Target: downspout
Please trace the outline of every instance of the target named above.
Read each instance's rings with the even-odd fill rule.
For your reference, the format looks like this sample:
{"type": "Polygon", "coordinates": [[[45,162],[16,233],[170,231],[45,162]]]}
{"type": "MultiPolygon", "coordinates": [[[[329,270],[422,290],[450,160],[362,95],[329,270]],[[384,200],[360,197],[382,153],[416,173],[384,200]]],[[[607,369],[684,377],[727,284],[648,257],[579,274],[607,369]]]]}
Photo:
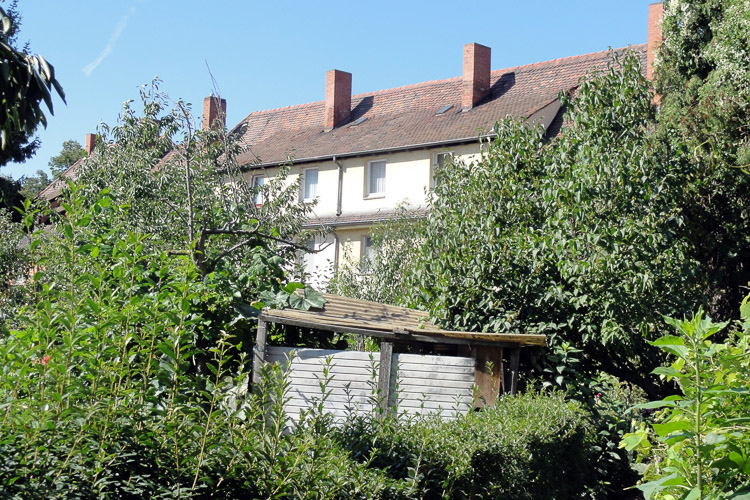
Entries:
{"type": "Polygon", "coordinates": [[[333,162],[335,162],[338,168],[338,187],[337,208],[336,215],[339,216],[342,214],[342,208],[343,186],[343,166],[338,160],[336,156],[333,156],[333,162]]]}
{"type": "MultiPolygon", "coordinates": [[[[338,160],[335,155],[332,160],[336,163],[338,170],[338,187],[337,206],[336,215],[341,217],[342,211],[343,185],[343,165],[338,160]]],[[[334,228],[334,245],[335,249],[334,260],[334,271],[338,271],[339,259],[339,238],[337,233],[334,228]]]]}
{"type": "Polygon", "coordinates": [[[334,259],[334,273],[338,271],[339,259],[339,239],[338,235],[335,230],[333,231],[334,237],[334,252],[335,250],[334,259]]]}

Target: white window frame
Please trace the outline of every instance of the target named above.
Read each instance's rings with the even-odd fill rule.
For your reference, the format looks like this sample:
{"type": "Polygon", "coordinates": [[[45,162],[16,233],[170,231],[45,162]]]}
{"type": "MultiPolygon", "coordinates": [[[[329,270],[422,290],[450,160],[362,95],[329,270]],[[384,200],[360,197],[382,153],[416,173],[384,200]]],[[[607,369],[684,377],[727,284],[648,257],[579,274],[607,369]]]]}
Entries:
{"type": "Polygon", "coordinates": [[[369,264],[371,265],[375,257],[372,242],[372,237],[369,235],[363,235],[361,241],[360,260],[363,271],[368,271],[369,264]]]}
{"type": "Polygon", "coordinates": [[[384,158],[379,160],[373,160],[368,162],[365,174],[365,198],[381,198],[385,197],[387,188],[387,162],[384,158]],[[383,187],[383,191],[374,192],[372,191],[371,180],[371,175],[372,165],[377,163],[382,163],[384,167],[383,187]]]}
{"type": "Polygon", "coordinates": [[[443,158],[443,165],[446,157],[454,157],[454,151],[441,151],[433,154],[433,156],[430,171],[430,185],[433,189],[435,186],[435,174],[438,168],[442,168],[444,166],[439,164],[438,158],[441,157],[443,158]]]}
{"type": "MultiPolygon", "coordinates": [[[[265,184],[266,176],[261,174],[251,176],[251,187],[254,189],[265,184]]],[[[261,207],[265,202],[262,190],[253,196],[253,201],[256,207],[261,207]]]]}
{"type": "Polygon", "coordinates": [[[312,202],[319,197],[318,190],[320,185],[319,180],[319,167],[312,167],[310,168],[306,168],[302,170],[302,187],[301,185],[302,193],[302,200],[305,202],[312,202]],[[316,171],[315,196],[311,197],[307,196],[307,182],[308,176],[311,171],[316,171]]]}

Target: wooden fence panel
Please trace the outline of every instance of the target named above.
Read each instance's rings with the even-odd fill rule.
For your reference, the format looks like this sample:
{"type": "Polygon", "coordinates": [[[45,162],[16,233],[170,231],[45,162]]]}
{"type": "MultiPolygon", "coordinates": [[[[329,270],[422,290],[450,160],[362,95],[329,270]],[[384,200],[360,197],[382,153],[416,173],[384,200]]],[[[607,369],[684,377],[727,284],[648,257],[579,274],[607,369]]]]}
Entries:
{"type": "MultiPolygon", "coordinates": [[[[300,349],[285,347],[267,347],[265,358],[266,362],[278,362],[288,373],[289,385],[287,411],[291,419],[298,422],[301,413],[323,401],[323,411],[334,415],[337,421],[349,414],[359,414],[373,411],[382,399],[383,387],[378,388],[380,376],[380,353],[313,349],[300,349]]],[[[474,387],[474,362],[473,358],[403,354],[392,354],[388,385],[387,407],[400,413],[415,414],[439,412],[442,418],[450,419],[468,412],[472,407],[474,387]]]]}
{"type": "Polygon", "coordinates": [[[323,398],[323,410],[334,415],[337,420],[342,419],[348,413],[371,412],[377,400],[377,353],[313,349],[299,349],[284,347],[267,347],[266,362],[279,362],[283,369],[289,369],[288,379],[289,385],[287,411],[291,419],[298,422],[301,412],[318,404],[323,398]],[[323,387],[327,394],[324,400],[323,387]]]}
{"type": "Polygon", "coordinates": [[[394,407],[397,411],[411,414],[439,412],[441,417],[448,419],[465,414],[472,408],[474,387],[474,359],[466,357],[401,354],[394,354],[392,364],[391,385],[389,406],[394,407]]]}

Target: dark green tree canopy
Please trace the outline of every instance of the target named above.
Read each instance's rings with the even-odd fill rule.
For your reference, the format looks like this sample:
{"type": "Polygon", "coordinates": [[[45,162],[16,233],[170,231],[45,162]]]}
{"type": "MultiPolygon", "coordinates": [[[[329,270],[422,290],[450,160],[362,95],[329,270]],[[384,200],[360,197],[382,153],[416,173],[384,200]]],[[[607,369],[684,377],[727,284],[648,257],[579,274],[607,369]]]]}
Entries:
{"type": "Polygon", "coordinates": [[[25,176],[21,181],[22,186],[21,193],[26,199],[33,199],[45,188],[50,184],[51,180],[48,175],[44,170],[38,169],[35,175],[31,176],[25,176]]]}
{"type": "Polygon", "coordinates": [[[0,166],[8,163],[22,161],[32,156],[38,146],[38,141],[32,137],[38,126],[42,125],[46,127],[47,119],[42,107],[43,102],[50,114],[53,114],[52,92],[56,92],[64,102],[65,96],[62,88],[55,77],[54,68],[40,55],[31,55],[26,46],[20,50],[13,46],[19,32],[17,27],[19,17],[14,1],[8,13],[0,7],[0,58],[2,85],[0,85],[0,166]]]}
{"type": "Polygon", "coordinates": [[[72,140],[68,140],[62,143],[62,149],[60,153],[50,159],[48,165],[52,173],[53,177],[57,177],[77,161],[85,156],[86,152],[78,141],[72,140]]]}
{"type": "Polygon", "coordinates": [[[743,299],[750,276],[750,176],[746,173],[750,164],[750,3],[742,0],[683,0],[666,2],[663,24],[664,41],[657,55],[655,89],[662,96],[657,131],[658,156],[672,163],[674,171],[683,181],[683,189],[675,203],[684,214],[685,237],[690,243],[690,256],[701,263],[702,303],[711,317],[725,319],[737,316],[736,305],[743,299]]]}

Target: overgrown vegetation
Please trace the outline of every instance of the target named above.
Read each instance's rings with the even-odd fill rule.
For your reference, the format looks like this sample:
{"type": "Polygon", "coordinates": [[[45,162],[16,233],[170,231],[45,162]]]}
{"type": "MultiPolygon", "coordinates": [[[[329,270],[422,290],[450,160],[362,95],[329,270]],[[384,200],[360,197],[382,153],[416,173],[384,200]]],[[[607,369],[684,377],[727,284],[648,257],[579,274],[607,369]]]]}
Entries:
{"type": "MultiPolygon", "coordinates": [[[[393,242],[382,243],[374,258],[385,271],[367,279],[367,297],[422,309],[445,327],[519,333],[546,332],[551,344],[546,360],[529,359],[546,386],[564,388],[570,398],[586,403],[599,427],[603,478],[622,468],[626,456],[614,448],[632,423],[628,407],[638,401],[640,390],[651,400],[659,400],[677,391],[674,385],[650,375],[666,358],[656,341],[669,327],[664,317],[685,317],[699,306],[718,321],[732,321],[750,278],[750,236],[748,156],[748,92],[750,13],[747,1],[675,0],[665,3],[664,44],[658,55],[654,87],[644,79],[638,58],[626,54],[580,84],[572,96],[564,96],[567,126],[551,142],[542,131],[511,120],[499,123],[482,159],[469,165],[456,160],[439,171],[424,223],[414,224],[407,240],[418,246],[393,257],[393,242]],[[402,272],[402,262],[410,262],[409,272],[402,272]]],[[[363,280],[351,266],[338,274],[337,290],[360,295],[355,285],[363,280]]],[[[395,231],[387,227],[376,230],[384,235],[395,231]]],[[[649,478],[664,478],[650,468],[649,478]]],[[[736,439],[746,439],[746,428],[736,439]]],[[[686,471],[698,463],[688,461],[686,471]]]]}
{"type": "Polygon", "coordinates": [[[742,329],[731,333],[724,343],[715,339],[728,323],[714,323],[700,311],[690,320],[667,319],[679,335],[667,335],[655,340],[654,345],[670,354],[674,361],[668,366],[657,368],[654,372],[668,382],[677,382],[682,394],[643,404],[638,408],[659,409],[650,425],[641,424],[636,431],[625,436],[621,446],[638,452],[638,460],[645,462],[644,479],[648,481],[639,486],[647,499],[665,498],[741,499],[750,497],[750,386],[750,304],[747,297],[742,304],[742,329]]]}
{"type": "MultiPolygon", "coordinates": [[[[283,174],[261,186],[251,186],[236,160],[244,148],[221,126],[198,132],[186,103],[170,101],[155,85],[143,87],[141,103],[126,103],[119,125],[99,131],[100,148],[85,161],[64,195],[64,217],[26,202],[21,226],[0,213],[0,498],[618,498],[637,493],[627,459],[637,455],[648,499],[747,498],[750,479],[749,372],[750,305],[743,301],[741,325],[726,333],[750,276],[748,142],[749,6],[747,1],[685,0],[668,2],[655,84],[661,110],[635,56],[624,54],[564,98],[569,126],[551,142],[542,131],[509,119],[500,123],[481,160],[470,165],[456,161],[439,170],[425,219],[404,215],[375,233],[376,255],[362,267],[342,268],[334,282],[339,292],[421,308],[447,328],[549,335],[549,356],[529,359],[540,377],[525,385],[561,391],[501,399],[497,405],[452,422],[378,415],[350,419],[340,428],[314,408],[293,428],[284,414],[285,384],[279,371],[266,367],[261,386],[250,392],[247,378],[254,317],[264,305],[306,308],[323,303],[320,295],[292,279],[289,271],[308,237],[301,229],[313,206],[298,201],[299,184],[286,185],[283,174]],[[720,323],[698,315],[682,320],[699,306],[720,323]],[[55,223],[49,231],[34,228],[40,217],[55,223]],[[670,324],[680,335],[661,336],[670,324]]],[[[38,105],[57,83],[45,62],[8,46],[15,33],[10,17],[3,19],[3,44],[21,62],[36,65],[28,75],[48,93],[34,98],[26,135],[44,119],[38,105]]]]}

